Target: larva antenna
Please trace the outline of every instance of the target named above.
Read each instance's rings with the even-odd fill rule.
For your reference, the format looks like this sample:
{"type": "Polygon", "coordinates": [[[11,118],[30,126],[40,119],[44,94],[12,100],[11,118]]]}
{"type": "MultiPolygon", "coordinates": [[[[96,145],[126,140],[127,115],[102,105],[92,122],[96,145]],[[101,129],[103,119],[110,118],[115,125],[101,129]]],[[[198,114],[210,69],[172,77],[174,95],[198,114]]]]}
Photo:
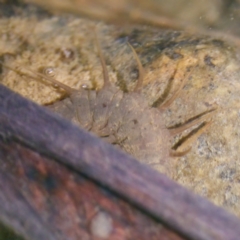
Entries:
{"type": "Polygon", "coordinates": [[[61,88],[65,90],[69,95],[72,94],[73,91],[77,91],[75,89],[70,87],[63,83],[51,77],[46,76],[43,74],[33,71],[29,69],[26,70],[30,72],[35,75],[31,75],[18,70],[8,65],[7,65],[0,61],[0,64],[5,67],[17,73],[17,74],[26,76],[32,78],[30,79],[38,80],[39,82],[39,78],[45,79],[46,80],[50,82],[54,85],[56,85],[61,88]]]}
{"type": "Polygon", "coordinates": [[[105,60],[103,56],[100,44],[97,36],[96,30],[94,27],[94,34],[97,47],[99,57],[101,62],[103,75],[104,81],[104,86],[102,87],[105,87],[110,85],[109,76],[107,69],[105,60]]]}
{"type": "Polygon", "coordinates": [[[144,74],[145,76],[144,71],[144,69],[138,55],[137,54],[135,50],[129,42],[128,44],[132,51],[134,55],[135,60],[136,59],[138,67],[139,75],[136,86],[135,85],[134,92],[138,92],[141,88],[143,86],[144,74]]]}
{"type": "MultiPolygon", "coordinates": [[[[68,95],[70,95],[75,91],[77,90],[73,88],[72,88],[61,82],[51,77],[45,75],[41,73],[36,72],[31,70],[27,70],[30,72],[34,74],[40,78],[44,79],[50,82],[54,85],[56,85],[61,88],[65,90],[66,91],[68,95]]],[[[33,78],[32,75],[31,77],[33,78]]],[[[39,78],[34,78],[37,79],[39,78]]]]}

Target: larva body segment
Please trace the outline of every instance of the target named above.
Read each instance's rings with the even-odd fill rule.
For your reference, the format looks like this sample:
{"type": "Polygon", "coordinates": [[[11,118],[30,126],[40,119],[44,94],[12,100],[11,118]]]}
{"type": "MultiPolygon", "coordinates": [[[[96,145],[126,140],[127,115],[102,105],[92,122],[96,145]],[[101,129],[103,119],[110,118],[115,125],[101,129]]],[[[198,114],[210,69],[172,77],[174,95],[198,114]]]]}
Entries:
{"type": "Polygon", "coordinates": [[[160,163],[168,157],[170,146],[170,135],[168,131],[164,125],[163,119],[160,111],[155,108],[149,107],[147,102],[141,94],[137,92],[133,92],[128,94],[125,94],[120,103],[119,109],[116,109],[116,114],[112,114],[112,122],[117,121],[117,116],[122,114],[122,117],[118,131],[117,135],[120,142],[120,146],[127,152],[133,155],[138,159],[150,164],[156,163],[160,163]]]}

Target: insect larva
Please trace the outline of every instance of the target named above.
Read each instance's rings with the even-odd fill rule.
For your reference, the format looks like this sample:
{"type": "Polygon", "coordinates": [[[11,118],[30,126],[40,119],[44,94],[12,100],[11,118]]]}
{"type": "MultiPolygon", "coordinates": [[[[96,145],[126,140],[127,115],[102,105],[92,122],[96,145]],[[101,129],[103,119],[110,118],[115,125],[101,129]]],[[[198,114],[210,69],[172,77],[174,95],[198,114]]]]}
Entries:
{"type": "MultiPolygon", "coordinates": [[[[183,151],[171,148],[171,143],[172,137],[197,124],[203,123],[196,133],[189,139],[190,143],[202,134],[210,124],[207,120],[211,116],[213,111],[210,110],[205,113],[201,114],[192,121],[176,128],[170,129],[166,128],[163,117],[163,111],[177,98],[185,84],[186,79],[182,81],[181,85],[177,91],[167,100],[159,106],[158,104],[154,103],[154,107],[149,105],[141,92],[144,75],[144,70],[138,57],[134,49],[130,46],[137,61],[139,72],[139,76],[135,88],[132,92],[125,93],[116,86],[110,83],[105,61],[97,39],[97,45],[100,59],[103,71],[104,85],[99,91],[88,89],[87,85],[83,85],[79,90],[69,87],[53,78],[54,70],[51,68],[45,68],[45,74],[36,72],[31,72],[36,76],[33,78],[42,78],[63,89],[68,93],[69,97],[52,105],[50,108],[54,111],[76,123],[83,128],[94,133],[108,142],[114,144],[141,161],[151,165],[155,165],[158,170],[171,176],[172,167],[171,157],[184,155],[190,150],[187,141],[181,144],[183,151]]],[[[176,74],[176,70],[172,77],[176,74]]]]}

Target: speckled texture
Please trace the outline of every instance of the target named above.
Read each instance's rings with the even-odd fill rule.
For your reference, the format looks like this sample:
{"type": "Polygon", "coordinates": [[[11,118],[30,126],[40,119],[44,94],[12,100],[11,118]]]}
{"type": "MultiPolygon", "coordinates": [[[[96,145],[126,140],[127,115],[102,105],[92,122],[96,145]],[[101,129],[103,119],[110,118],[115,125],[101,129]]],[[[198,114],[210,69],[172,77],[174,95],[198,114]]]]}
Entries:
{"type": "MultiPolygon", "coordinates": [[[[186,84],[179,96],[163,115],[166,126],[175,126],[207,110],[213,106],[218,106],[209,129],[194,143],[191,152],[177,160],[172,171],[175,180],[197,193],[208,198],[217,204],[223,206],[240,217],[240,195],[239,136],[240,132],[239,92],[240,88],[239,73],[239,51],[222,41],[203,36],[192,36],[183,32],[167,31],[141,26],[116,27],[97,23],[97,33],[107,61],[111,81],[115,83],[124,91],[133,89],[138,75],[136,62],[131,51],[126,43],[127,38],[136,50],[145,68],[146,72],[143,91],[148,103],[151,104],[163,95],[171,96],[178,88],[181,81],[188,72],[186,84]],[[179,69],[171,87],[168,89],[169,80],[174,69],[179,69]]],[[[82,83],[86,83],[93,87],[100,88],[103,82],[100,63],[96,52],[94,38],[90,27],[96,23],[87,20],[66,16],[47,16],[43,18],[32,17],[26,18],[20,17],[4,18],[0,19],[0,55],[4,63],[25,72],[29,69],[36,71],[49,66],[56,68],[56,78],[70,86],[79,87],[82,83]],[[69,49],[73,50],[75,58],[67,60],[62,58],[62,49],[69,49]]],[[[35,101],[42,104],[49,103],[64,96],[65,92],[49,86],[46,82],[38,82],[27,77],[21,77],[16,73],[4,67],[0,80],[8,86],[35,101]]]]}
{"type": "MultiPolygon", "coordinates": [[[[0,19],[1,29],[0,53],[4,63],[23,72],[27,70],[40,71],[44,68],[49,67],[55,68],[55,77],[61,81],[71,86],[77,87],[79,83],[89,83],[90,75],[90,70],[95,61],[91,58],[91,54],[93,46],[87,36],[90,34],[88,30],[92,23],[83,21],[80,19],[73,19],[66,17],[61,18],[53,17],[39,20],[35,18],[22,18],[16,17],[11,19],[0,19]],[[72,55],[69,60],[64,53],[66,51],[71,51],[72,55]],[[81,34],[75,34],[79,32],[81,34]]],[[[57,99],[62,97],[64,93],[55,89],[48,84],[25,77],[21,77],[14,72],[4,68],[4,77],[1,82],[4,84],[37,102],[43,104],[49,103],[57,99]]]]}

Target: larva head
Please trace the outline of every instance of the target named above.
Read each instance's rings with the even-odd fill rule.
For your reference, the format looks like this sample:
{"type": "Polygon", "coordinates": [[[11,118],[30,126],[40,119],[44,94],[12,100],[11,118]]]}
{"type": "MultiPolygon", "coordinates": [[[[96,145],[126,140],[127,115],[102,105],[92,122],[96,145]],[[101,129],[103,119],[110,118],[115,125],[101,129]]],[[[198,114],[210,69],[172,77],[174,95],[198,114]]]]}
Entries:
{"type": "Polygon", "coordinates": [[[76,121],[79,125],[87,130],[91,129],[93,119],[92,106],[94,104],[96,97],[96,91],[90,90],[89,90],[87,85],[83,84],[79,90],[75,90],[71,92],[70,97],[71,101],[73,105],[74,114],[76,118],[76,121]]]}
{"type": "Polygon", "coordinates": [[[109,85],[105,86],[99,91],[87,89],[89,88],[85,85],[81,85],[81,89],[73,91],[70,95],[70,98],[72,103],[76,118],[76,122],[82,127],[86,129],[94,132],[99,135],[102,135],[101,130],[105,127],[108,120],[109,116],[114,108],[116,107],[117,103],[121,98],[123,94],[122,91],[118,91],[117,87],[109,85]]]}
{"type": "Polygon", "coordinates": [[[94,125],[92,130],[100,136],[103,136],[111,131],[110,128],[108,130],[109,124],[108,125],[109,118],[118,107],[119,103],[123,96],[123,92],[120,90],[115,86],[108,85],[103,88],[98,92],[97,91],[95,102],[93,106],[92,104],[92,111],[94,111],[94,125]]]}

